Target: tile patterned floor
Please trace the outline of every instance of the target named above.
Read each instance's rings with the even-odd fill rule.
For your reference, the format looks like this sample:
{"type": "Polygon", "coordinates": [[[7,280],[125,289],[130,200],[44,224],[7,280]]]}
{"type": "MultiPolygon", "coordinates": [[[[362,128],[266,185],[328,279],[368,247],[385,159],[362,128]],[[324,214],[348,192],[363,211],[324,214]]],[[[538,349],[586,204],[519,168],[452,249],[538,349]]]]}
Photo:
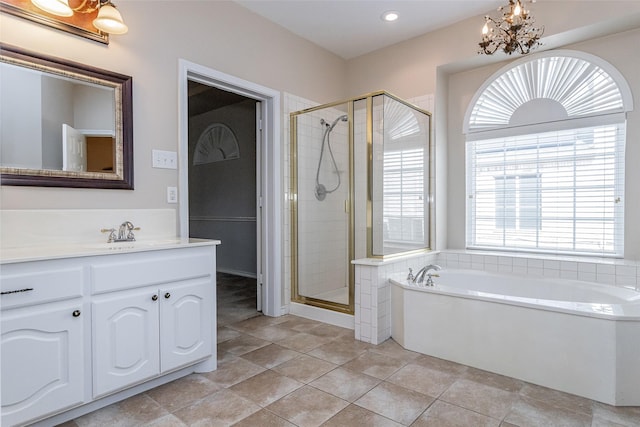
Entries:
{"type": "Polygon", "coordinates": [[[260,314],[256,309],[257,305],[256,296],[257,291],[255,279],[217,272],[217,320],[218,326],[226,325],[257,316],[260,314]]]}
{"type": "Polygon", "coordinates": [[[391,339],[376,347],[354,340],[352,331],[289,315],[278,318],[260,316],[218,326],[219,368],[213,373],[191,375],[66,423],[64,427],[105,426],[228,426],[251,427],[287,426],[381,427],[402,426],[474,427],[479,426],[525,427],[534,426],[582,426],[603,427],[640,426],[640,407],[617,408],[465,366],[404,350],[391,339]]]}

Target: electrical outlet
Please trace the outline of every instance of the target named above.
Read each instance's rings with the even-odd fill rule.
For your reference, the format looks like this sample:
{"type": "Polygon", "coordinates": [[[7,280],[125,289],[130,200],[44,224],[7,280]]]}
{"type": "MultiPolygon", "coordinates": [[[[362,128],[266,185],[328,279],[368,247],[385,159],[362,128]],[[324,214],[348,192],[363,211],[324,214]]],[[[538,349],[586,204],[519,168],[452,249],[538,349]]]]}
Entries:
{"type": "Polygon", "coordinates": [[[173,169],[177,169],[177,152],[171,151],[156,150],[152,150],[152,167],[157,168],[173,169]]]}
{"type": "Polygon", "coordinates": [[[167,187],[167,203],[172,203],[174,204],[178,202],[177,187],[167,187]]]}

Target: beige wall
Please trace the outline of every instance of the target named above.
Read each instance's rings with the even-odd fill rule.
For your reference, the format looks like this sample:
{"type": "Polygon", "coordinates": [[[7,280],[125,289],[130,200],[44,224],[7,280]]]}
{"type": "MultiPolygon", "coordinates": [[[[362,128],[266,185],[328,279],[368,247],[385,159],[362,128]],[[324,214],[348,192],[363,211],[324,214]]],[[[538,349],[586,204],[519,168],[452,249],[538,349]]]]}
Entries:
{"type": "MultiPolygon", "coordinates": [[[[566,46],[566,49],[578,50],[598,56],[613,65],[623,76],[631,88],[635,110],[627,114],[627,141],[625,155],[625,259],[640,260],[640,225],[636,219],[640,217],[640,168],[637,167],[640,163],[640,58],[629,53],[637,49],[640,39],[640,28],[613,35],[566,46]]],[[[491,75],[508,62],[504,62],[450,75],[449,81],[448,119],[448,170],[453,171],[463,171],[465,167],[465,140],[462,130],[466,111],[476,91],[491,75]]],[[[466,198],[464,173],[449,173],[448,178],[448,247],[452,249],[460,249],[465,247],[465,206],[466,198]]]]}
{"type": "Polygon", "coordinates": [[[166,186],[177,186],[178,171],[151,168],[151,149],[178,151],[178,58],[184,59],[273,89],[293,93],[322,103],[344,98],[346,79],[346,65],[344,60],[293,34],[232,2],[206,1],[122,1],[117,4],[129,28],[129,34],[112,37],[108,46],[4,14],[0,14],[0,41],[30,50],[133,76],[134,122],[135,190],[95,190],[1,186],[0,191],[0,205],[3,209],[76,208],[177,208],[166,203],[166,186]],[[170,24],[173,28],[163,29],[163,24],[170,24]]]}

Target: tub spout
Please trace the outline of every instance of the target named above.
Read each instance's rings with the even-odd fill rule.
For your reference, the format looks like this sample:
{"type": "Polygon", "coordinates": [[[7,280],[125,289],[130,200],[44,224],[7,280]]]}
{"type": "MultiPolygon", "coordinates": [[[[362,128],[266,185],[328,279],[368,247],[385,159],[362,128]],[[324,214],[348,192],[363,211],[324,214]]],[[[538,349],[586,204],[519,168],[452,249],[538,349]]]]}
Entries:
{"type": "Polygon", "coordinates": [[[422,268],[415,276],[412,283],[417,284],[422,284],[424,281],[425,274],[428,278],[426,284],[428,286],[433,286],[432,277],[438,277],[440,276],[429,273],[432,270],[436,271],[440,271],[441,267],[439,265],[431,264],[422,268]]]}

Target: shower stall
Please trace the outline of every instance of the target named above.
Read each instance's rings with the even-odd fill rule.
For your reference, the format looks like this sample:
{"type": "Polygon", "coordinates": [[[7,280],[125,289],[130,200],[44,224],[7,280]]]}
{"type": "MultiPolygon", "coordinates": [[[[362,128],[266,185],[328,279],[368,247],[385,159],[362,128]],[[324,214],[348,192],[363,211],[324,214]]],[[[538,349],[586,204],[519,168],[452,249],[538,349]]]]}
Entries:
{"type": "Polygon", "coordinates": [[[382,258],[416,250],[427,250],[431,247],[430,219],[432,211],[430,201],[431,117],[429,113],[386,92],[377,92],[345,101],[327,104],[291,113],[291,253],[292,301],[350,314],[354,312],[354,271],[351,260],[364,258],[382,258]]]}

